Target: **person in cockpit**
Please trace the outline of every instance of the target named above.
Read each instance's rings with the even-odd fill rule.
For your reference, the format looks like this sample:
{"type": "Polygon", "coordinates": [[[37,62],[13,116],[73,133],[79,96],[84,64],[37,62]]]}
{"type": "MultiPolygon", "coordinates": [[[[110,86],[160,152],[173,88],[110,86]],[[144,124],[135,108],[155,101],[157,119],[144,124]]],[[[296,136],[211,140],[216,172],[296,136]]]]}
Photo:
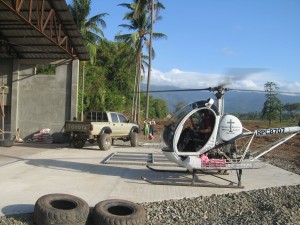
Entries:
{"type": "Polygon", "coordinates": [[[198,133],[202,136],[203,140],[206,141],[208,140],[212,132],[212,119],[210,114],[208,110],[203,110],[201,122],[198,129],[198,133]]]}
{"type": "Polygon", "coordinates": [[[194,152],[200,149],[200,147],[204,146],[207,141],[209,138],[212,132],[212,119],[210,114],[208,110],[201,110],[199,111],[198,112],[198,116],[197,114],[193,114],[189,119],[182,132],[178,142],[177,148],[179,151],[190,152],[194,152]],[[195,124],[194,119],[198,119],[198,124],[195,124]]]}

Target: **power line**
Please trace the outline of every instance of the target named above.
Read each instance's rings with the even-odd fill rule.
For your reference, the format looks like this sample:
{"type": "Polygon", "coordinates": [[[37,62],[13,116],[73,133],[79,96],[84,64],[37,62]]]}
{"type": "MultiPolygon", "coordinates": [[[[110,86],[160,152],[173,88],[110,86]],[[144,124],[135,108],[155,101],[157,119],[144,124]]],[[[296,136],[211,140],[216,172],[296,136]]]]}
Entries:
{"type": "MultiPolygon", "coordinates": [[[[159,93],[176,92],[185,92],[202,91],[216,91],[221,87],[216,87],[214,88],[210,87],[208,88],[190,89],[179,89],[161,90],[152,90],[148,92],[153,93],[159,93]]],[[[263,90],[247,89],[238,89],[224,88],[225,91],[230,91],[247,92],[265,93],[267,92],[263,90]]],[[[300,95],[300,92],[279,91],[274,91],[274,93],[283,94],[300,95]]],[[[147,93],[147,91],[141,91],[138,93],[147,93]]]]}

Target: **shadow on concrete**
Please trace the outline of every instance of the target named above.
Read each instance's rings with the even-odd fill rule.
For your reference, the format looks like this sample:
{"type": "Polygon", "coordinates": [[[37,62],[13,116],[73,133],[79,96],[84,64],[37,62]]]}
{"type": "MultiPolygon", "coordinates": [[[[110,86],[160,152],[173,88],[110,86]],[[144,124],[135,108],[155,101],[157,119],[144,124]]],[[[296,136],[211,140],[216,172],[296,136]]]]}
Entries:
{"type": "Polygon", "coordinates": [[[70,171],[74,171],[84,173],[100,175],[115,176],[124,178],[129,179],[140,180],[141,173],[145,172],[148,168],[129,168],[125,166],[121,166],[103,165],[99,164],[99,165],[85,163],[77,162],[73,162],[61,160],[53,159],[29,159],[31,160],[27,160],[26,164],[34,166],[39,167],[56,170],[70,171]]]}
{"type": "Polygon", "coordinates": [[[18,221],[24,222],[28,222],[28,218],[33,218],[33,216],[32,214],[25,216],[26,215],[19,216],[21,215],[16,215],[14,214],[27,213],[32,213],[34,210],[34,205],[30,204],[17,204],[13,205],[9,205],[2,208],[1,212],[5,215],[15,215],[10,217],[14,218],[19,220],[18,221]]]}
{"type": "Polygon", "coordinates": [[[55,149],[68,148],[69,146],[70,145],[66,143],[62,144],[49,144],[43,143],[27,142],[24,142],[20,143],[16,143],[15,142],[14,147],[18,147],[23,148],[21,147],[27,148],[25,147],[32,148],[49,149],[55,149]]]}
{"type": "MultiPolygon", "coordinates": [[[[71,149],[75,148],[68,143],[51,143],[31,142],[19,142],[14,144],[14,147],[21,147],[19,148],[26,147],[31,148],[50,149],[54,149],[69,148],[73,148],[71,149]]],[[[85,146],[79,150],[96,150],[103,151],[101,150],[100,150],[97,143],[94,143],[92,144],[88,142],[86,142],[85,146]]],[[[131,147],[128,143],[124,142],[125,143],[119,142],[121,143],[116,143],[112,146],[115,148],[121,148],[119,149],[126,148],[131,148],[131,147]]],[[[160,149],[160,143],[155,143],[151,142],[153,143],[147,143],[150,147],[154,147],[159,146],[160,149]]],[[[139,147],[148,147],[144,144],[146,143],[140,143],[139,147]]]]}
{"type": "MultiPolygon", "coordinates": [[[[122,177],[122,178],[129,179],[140,180],[141,175],[143,175],[146,171],[150,171],[146,168],[129,168],[125,165],[120,166],[104,165],[98,164],[100,165],[78,162],[74,161],[79,159],[77,158],[68,158],[68,160],[75,160],[73,161],[66,161],[59,158],[57,159],[32,159],[17,157],[10,156],[8,157],[15,161],[23,161],[27,164],[33,166],[61,171],[70,171],[90,174],[103,175],[122,177]]],[[[84,160],[85,158],[80,158],[80,160],[84,160]]],[[[87,160],[91,158],[86,158],[87,160]]]]}
{"type": "MultiPolygon", "coordinates": [[[[56,170],[67,171],[73,171],[82,173],[99,175],[114,176],[129,180],[131,184],[141,180],[141,176],[146,176],[152,179],[157,179],[158,173],[160,176],[159,180],[173,183],[180,182],[187,183],[191,182],[191,173],[184,173],[179,171],[169,172],[164,173],[152,171],[142,166],[138,168],[130,168],[125,165],[120,165],[116,166],[99,164],[100,165],[78,162],[73,162],[57,159],[30,159],[26,161],[26,164],[38,167],[56,170]]],[[[201,183],[206,183],[207,181],[198,178],[196,180],[201,183]]],[[[207,177],[207,175],[203,174],[202,175],[207,177]]],[[[77,158],[73,160],[78,160],[77,158]]],[[[71,160],[71,158],[68,159],[71,160]]]]}

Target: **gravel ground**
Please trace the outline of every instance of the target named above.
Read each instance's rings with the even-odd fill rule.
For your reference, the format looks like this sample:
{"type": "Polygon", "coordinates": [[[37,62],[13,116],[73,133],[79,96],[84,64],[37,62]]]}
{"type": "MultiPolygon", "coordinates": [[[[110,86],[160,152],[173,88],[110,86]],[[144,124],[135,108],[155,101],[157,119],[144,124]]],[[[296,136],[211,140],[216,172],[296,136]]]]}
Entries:
{"type": "MultiPolygon", "coordinates": [[[[175,224],[199,225],[200,224],[256,224],[289,224],[293,225],[300,224],[300,184],[293,186],[286,186],[256,190],[252,191],[221,195],[214,195],[207,197],[186,198],[179,200],[168,200],[160,202],[148,203],[142,203],[147,215],[146,224],[156,225],[175,224]]],[[[0,225],[33,225],[33,213],[22,214],[0,217],[0,225]]],[[[288,161],[271,158],[269,163],[300,175],[300,168],[288,161]]]]}

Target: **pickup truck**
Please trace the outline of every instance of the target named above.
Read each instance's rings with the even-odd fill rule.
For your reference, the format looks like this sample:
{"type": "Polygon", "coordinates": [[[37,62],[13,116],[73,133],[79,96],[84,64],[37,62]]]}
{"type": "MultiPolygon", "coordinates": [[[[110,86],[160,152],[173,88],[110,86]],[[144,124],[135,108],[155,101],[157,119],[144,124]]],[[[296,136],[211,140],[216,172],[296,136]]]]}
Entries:
{"type": "Polygon", "coordinates": [[[71,139],[70,140],[72,145],[76,148],[83,148],[86,142],[93,143],[97,142],[101,150],[109,150],[111,146],[114,142],[114,140],[118,140],[129,141],[132,147],[136,147],[138,144],[138,138],[139,128],[138,124],[130,123],[123,114],[115,112],[107,112],[88,112],[85,117],[84,121],[65,121],[64,132],[69,135],[70,135],[71,139]]]}

